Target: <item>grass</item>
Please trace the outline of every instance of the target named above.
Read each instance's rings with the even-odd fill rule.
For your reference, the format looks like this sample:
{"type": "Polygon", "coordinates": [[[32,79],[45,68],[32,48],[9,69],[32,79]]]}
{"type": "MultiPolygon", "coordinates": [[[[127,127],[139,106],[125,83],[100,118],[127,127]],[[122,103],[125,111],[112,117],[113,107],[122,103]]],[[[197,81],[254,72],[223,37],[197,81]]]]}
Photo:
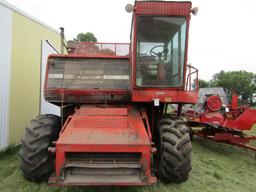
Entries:
{"type": "Polygon", "coordinates": [[[207,192],[220,192],[255,191],[256,187],[255,177],[256,179],[256,164],[255,153],[251,151],[247,151],[236,147],[210,141],[203,139],[196,138],[193,142],[193,169],[191,172],[189,180],[180,184],[172,184],[166,185],[159,182],[158,184],[152,186],[142,187],[84,187],[64,188],[48,186],[47,183],[35,183],[26,181],[22,176],[19,168],[19,160],[17,156],[18,147],[9,149],[5,152],[0,152],[0,188],[2,192],[15,191],[20,191],[29,192],[33,191],[40,192],[54,191],[59,192],[100,192],[98,191],[117,192],[121,191],[124,192],[169,192],[169,191],[176,192],[189,192],[193,191],[200,192],[200,191],[207,192]]]}

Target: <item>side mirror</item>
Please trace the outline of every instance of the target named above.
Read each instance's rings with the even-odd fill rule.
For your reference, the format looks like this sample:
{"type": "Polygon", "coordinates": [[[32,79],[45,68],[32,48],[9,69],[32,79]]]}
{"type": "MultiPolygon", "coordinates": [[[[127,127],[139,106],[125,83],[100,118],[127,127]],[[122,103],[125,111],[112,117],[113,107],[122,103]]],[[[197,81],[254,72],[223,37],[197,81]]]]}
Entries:
{"type": "Polygon", "coordinates": [[[127,4],[125,8],[126,12],[130,13],[131,12],[135,9],[134,8],[132,4],[127,4]]]}
{"type": "Polygon", "coordinates": [[[192,14],[196,16],[198,12],[199,7],[198,9],[198,7],[195,7],[191,9],[192,14]]]}

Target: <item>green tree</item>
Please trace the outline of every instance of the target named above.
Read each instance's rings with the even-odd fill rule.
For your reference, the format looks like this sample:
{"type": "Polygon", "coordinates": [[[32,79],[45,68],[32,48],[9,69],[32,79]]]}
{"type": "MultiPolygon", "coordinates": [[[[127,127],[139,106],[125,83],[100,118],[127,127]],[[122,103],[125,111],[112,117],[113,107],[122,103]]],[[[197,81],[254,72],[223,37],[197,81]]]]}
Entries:
{"type": "Polygon", "coordinates": [[[79,33],[74,40],[81,42],[97,42],[97,39],[94,34],[90,32],[85,32],[87,33],[79,33]]]}
{"type": "Polygon", "coordinates": [[[209,82],[201,79],[199,79],[198,82],[199,84],[199,88],[203,88],[210,87],[209,84],[210,86],[209,82]]]}
{"type": "Polygon", "coordinates": [[[256,74],[252,73],[253,72],[239,71],[231,71],[227,72],[221,71],[220,72],[214,75],[212,80],[211,81],[211,86],[219,87],[223,87],[227,92],[229,98],[231,97],[232,93],[233,92],[234,92],[239,95],[240,101],[244,103],[245,103],[253,104],[253,96],[256,90],[256,74]]]}

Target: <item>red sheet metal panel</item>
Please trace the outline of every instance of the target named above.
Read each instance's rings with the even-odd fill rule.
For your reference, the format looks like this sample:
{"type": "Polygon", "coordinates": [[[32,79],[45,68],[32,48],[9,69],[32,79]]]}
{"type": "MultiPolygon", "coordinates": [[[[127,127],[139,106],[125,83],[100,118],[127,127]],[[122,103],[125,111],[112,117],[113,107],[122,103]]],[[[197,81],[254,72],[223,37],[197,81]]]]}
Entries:
{"type": "MultiPolygon", "coordinates": [[[[129,116],[121,116],[117,115],[109,116],[100,115],[96,116],[81,115],[80,110],[75,113],[65,129],[61,134],[57,144],[68,144],[95,145],[117,145],[121,144],[132,145],[151,145],[142,120],[140,114],[137,110],[129,108],[129,116]],[[127,124],[124,126],[125,122],[127,124]]],[[[108,111],[108,108],[103,108],[108,111]]]]}
{"type": "Polygon", "coordinates": [[[79,115],[90,116],[96,116],[94,115],[103,116],[124,116],[128,115],[128,111],[126,107],[121,108],[117,106],[106,107],[106,105],[99,106],[97,107],[93,105],[85,105],[81,107],[80,108],[78,112],[79,115]]]}
{"type": "Polygon", "coordinates": [[[186,91],[179,89],[168,89],[170,90],[164,89],[159,89],[161,88],[157,89],[134,89],[132,95],[132,101],[137,102],[152,102],[154,98],[155,99],[160,99],[160,102],[175,103],[180,103],[178,102],[184,103],[188,103],[195,104],[197,101],[197,95],[198,95],[197,91],[186,91]]]}
{"type": "Polygon", "coordinates": [[[200,116],[200,122],[206,124],[210,124],[214,125],[221,126],[223,125],[224,119],[223,115],[217,112],[214,112],[210,113],[206,113],[200,116]]]}
{"type": "MultiPolygon", "coordinates": [[[[88,127],[84,125],[89,125],[87,126],[91,128],[90,129],[100,128],[107,129],[114,129],[112,128],[121,129],[126,129],[127,127],[127,119],[124,115],[124,117],[120,116],[106,116],[102,115],[104,116],[88,116],[78,119],[76,119],[71,122],[74,129],[75,128],[86,128],[88,127]]],[[[101,135],[97,132],[99,131],[95,132],[95,130],[92,130],[93,133],[97,135],[97,134],[101,135]]],[[[79,135],[78,136],[79,138],[79,135]]]]}
{"type": "Polygon", "coordinates": [[[193,120],[190,119],[191,122],[197,122],[203,124],[208,124],[222,127],[223,128],[232,129],[237,131],[250,130],[256,122],[256,110],[254,109],[247,109],[247,110],[234,119],[229,119],[219,112],[207,112],[203,114],[200,115],[200,121],[196,116],[191,119],[193,120]]]}
{"type": "MultiPolygon", "coordinates": [[[[130,106],[126,107],[120,107],[110,106],[106,107],[98,106],[91,107],[87,106],[83,106],[75,112],[61,132],[58,140],[56,144],[56,176],[50,178],[49,182],[54,185],[146,185],[156,183],[156,178],[151,175],[150,167],[151,155],[151,143],[140,113],[136,108],[130,106]],[[82,154],[99,153],[107,154],[111,153],[115,154],[126,153],[130,154],[133,153],[140,154],[140,164],[143,177],[141,180],[136,180],[136,182],[132,176],[127,177],[131,179],[126,181],[120,180],[121,177],[116,181],[107,182],[100,179],[91,180],[89,176],[83,177],[87,180],[81,181],[78,175],[70,176],[74,179],[70,179],[61,178],[67,162],[66,159],[68,153],[78,153],[82,154]],[[99,113],[95,112],[98,108],[102,108],[99,113]],[[105,115],[108,111],[109,114],[117,114],[111,116],[105,115]],[[90,109],[95,114],[93,115],[89,114],[90,109]],[[117,112],[124,114],[122,115],[118,114],[117,112]],[[84,111],[88,108],[88,112],[84,111]],[[111,112],[111,107],[113,111],[111,112]]],[[[79,166],[84,167],[80,163],[79,166]]],[[[117,170],[109,170],[113,172],[117,170]]]]}
{"type": "Polygon", "coordinates": [[[233,129],[242,130],[250,130],[252,127],[256,122],[256,110],[254,109],[248,109],[244,112],[238,117],[234,120],[230,119],[225,119],[225,120],[222,126],[225,127],[233,129]]]}
{"type": "Polygon", "coordinates": [[[162,2],[156,1],[152,1],[144,2],[136,1],[135,6],[135,14],[140,15],[168,15],[173,16],[177,15],[182,16],[180,15],[188,16],[190,15],[192,3],[190,2],[168,2],[160,1],[162,2]]]}

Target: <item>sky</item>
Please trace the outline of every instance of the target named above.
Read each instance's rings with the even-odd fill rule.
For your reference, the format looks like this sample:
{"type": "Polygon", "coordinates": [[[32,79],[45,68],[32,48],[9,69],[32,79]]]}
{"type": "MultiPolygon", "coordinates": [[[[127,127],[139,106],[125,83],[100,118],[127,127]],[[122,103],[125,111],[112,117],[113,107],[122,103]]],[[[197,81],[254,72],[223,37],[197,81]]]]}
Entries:
{"type": "MultiPolygon", "coordinates": [[[[238,70],[244,70],[256,73],[256,0],[192,0],[193,7],[199,7],[199,11],[197,15],[191,17],[189,40],[188,62],[199,69],[199,78],[206,80],[211,79],[213,75],[221,70],[227,71],[238,70]]],[[[130,31],[132,14],[125,12],[125,5],[129,3],[133,4],[135,0],[75,0],[71,1],[57,0],[5,0],[13,5],[58,30],[60,26],[65,28],[65,34],[67,39],[73,39],[79,32],[91,32],[95,34],[99,42],[130,42],[130,31]]]]}

